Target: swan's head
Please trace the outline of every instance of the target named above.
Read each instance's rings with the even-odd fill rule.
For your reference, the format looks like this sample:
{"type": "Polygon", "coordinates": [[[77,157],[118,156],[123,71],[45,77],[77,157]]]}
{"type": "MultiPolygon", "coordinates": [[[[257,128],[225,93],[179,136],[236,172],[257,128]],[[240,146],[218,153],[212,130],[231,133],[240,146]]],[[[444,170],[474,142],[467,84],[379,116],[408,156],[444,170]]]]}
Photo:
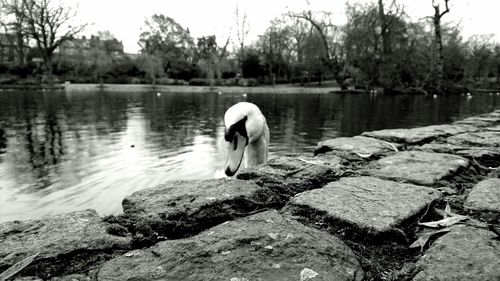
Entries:
{"type": "Polygon", "coordinates": [[[235,174],[239,168],[242,161],[246,146],[253,143],[262,136],[267,125],[265,118],[258,107],[254,104],[247,102],[239,102],[231,107],[227,110],[224,117],[225,131],[225,140],[229,143],[228,156],[225,167],[225,173],[227,176],[231,176],[235,174]]]}

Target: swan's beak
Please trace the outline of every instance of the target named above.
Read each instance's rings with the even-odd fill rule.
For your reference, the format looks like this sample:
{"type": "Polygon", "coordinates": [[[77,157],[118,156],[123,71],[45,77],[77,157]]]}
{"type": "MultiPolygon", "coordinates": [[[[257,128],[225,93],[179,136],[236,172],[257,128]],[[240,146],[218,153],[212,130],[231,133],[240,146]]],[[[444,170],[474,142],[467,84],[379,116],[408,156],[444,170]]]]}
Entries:
{"type": "Polygon", "coordinates": [[[228,176],[233,176],[238,170],[242,160],[244,152],[247,142],[247,138],[241,135],[237,132],[235,132],[233,140],[229,143],[228,156],[225,166],[225,174],[228,176]]]}

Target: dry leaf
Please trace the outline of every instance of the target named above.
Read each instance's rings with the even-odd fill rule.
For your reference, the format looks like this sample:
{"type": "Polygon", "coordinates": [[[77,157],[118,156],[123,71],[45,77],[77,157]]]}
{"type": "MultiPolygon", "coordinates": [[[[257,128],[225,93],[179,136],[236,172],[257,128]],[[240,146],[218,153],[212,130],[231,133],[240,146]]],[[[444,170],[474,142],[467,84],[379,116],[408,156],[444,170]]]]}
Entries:
{"type": "Polygon", "coordinates": [[[449,216],[453,216],[450,214],[452,214],[450,205],[449,205],[447,201],[446,206],[444,212],[444,218],[448,217],[449,216]]]}
{"type": "Polygon", "coordinates": [[[36,252],[36,254],[29,256],[24,259],[13,265],[2,273],[0,275],[0,281],[4,281],[13,276],[22,270],[33,262],[35,258],[40,254],[36,252]]]}
{"type": "Polygon", "coordinates": [[[442,210],[435,208],[433,208],[434,212],[440,216],[444,218],[448,217],[447,216],[446,213],[442,210]]]}
{"type": "Polygon", "coordinates": [[[364,153],[364,154],[356,152],[357,155],[362,158],[367,159],[365,158],[370,158],[372,155],[372,153],[364,153]]]}
{"type": "Polygon", "coordinates": [[[432,228],[442,228],[451,226],[465,220],[469,219],[469,217],[467,216],[456,215],[451,217],[450,217],[437,221],[427,222],[423,223],[419,223],[419,225],[420,225],[432,228]]]}
{"type": "Polygon", "coordinates": [[[398,148],[393,144],[385,141],[383,143],[389,146],[396,152],[398,152],[398,148]]]}
{"type": "Polygon", "coordinates": [[[430,232],[424,233],[418,237],[419,238],[408,247],[413,248],[415,248],[420,247],[420,251],[422,251],[425,246],[428,242],[429,239],[433,236],[440,233],[445,233],[450,231],[450,228],[446,228],[442,229],[430,232]]]}

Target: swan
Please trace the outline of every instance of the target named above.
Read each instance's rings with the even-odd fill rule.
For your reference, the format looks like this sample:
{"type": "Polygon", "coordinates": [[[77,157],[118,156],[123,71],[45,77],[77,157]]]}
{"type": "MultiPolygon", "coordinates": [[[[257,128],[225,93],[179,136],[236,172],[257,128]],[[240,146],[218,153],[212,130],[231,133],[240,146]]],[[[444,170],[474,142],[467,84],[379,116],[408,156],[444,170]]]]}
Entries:
{"type": "Polygon", "coordinates": [[[227,160],[224,167],[224,171],[227,176],[233,176],[238,170],[244,157],[244,168],[252,167],[266,162],[269,148],[269,130],[266,119],[260,110],[255,104],[247,102],[240,102],[230,107],[224,114],[225,134],[225,139],[229,144],[227,160]]]}

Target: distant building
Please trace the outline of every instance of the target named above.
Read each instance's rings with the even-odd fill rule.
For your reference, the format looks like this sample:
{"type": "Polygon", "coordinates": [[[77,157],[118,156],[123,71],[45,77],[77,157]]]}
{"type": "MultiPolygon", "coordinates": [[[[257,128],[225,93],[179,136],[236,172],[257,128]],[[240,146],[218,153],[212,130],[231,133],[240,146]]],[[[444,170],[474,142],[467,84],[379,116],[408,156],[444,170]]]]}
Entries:
{"type": "MultiPolygon", "coordinates": [[[[16,36],[14,34],[0,33],[0,63],[9,65],[20,64],[20,59],[18,54],[16,50],[18,45],[16,36]]],[[[25,46],[24,57],[22,63],[26,62],[26,57],[29,51],[29,47],[25,46]]]]}
{"type": "Polygon", "coordinates": [[[124,56],[123,46],[122,42],[114,38],[112,39],[102,40],[97,36],[92,35],[89,39],[84,36],[80,38],[72,38],[62,43],[59,47],[56,52],[62,58],[70,61],[76,59],[87,58],[91,56],[94,51],[102,51],[114,58],[119,58],[124,56]]]}
{"type": "Polygon", "coordinates": [[[89,39],[88,41],[84,35],[82,38],[74,38],[64,41],[58,48],[55,52],[64,57],[70,57],[82,55],[88,53],[90,50],[90,44],[89,39]]]}

